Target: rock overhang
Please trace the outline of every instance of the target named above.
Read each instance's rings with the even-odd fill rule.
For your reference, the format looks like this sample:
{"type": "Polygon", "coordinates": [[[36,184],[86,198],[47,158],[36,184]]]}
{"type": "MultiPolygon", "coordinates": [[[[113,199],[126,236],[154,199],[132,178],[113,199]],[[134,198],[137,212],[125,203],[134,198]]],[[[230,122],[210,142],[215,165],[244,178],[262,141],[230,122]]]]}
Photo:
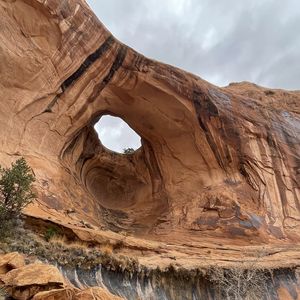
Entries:
{"type": "Polygon", "coordinates": [[[213,236],[226,236],[230,239],[254,239],[260,242],[275,239],[288,238],[298,240],[297,229],[300,221],[299,190],[299,92],[273,91],[243,83],[221,89],[179,69],[150,60],[117,41],[97,19],[84,1],[77,0],[61,2],[54,0],[44,2],[32,0],[2,3],[1,10],[10,12],[1,20],[4,25],[13,28],[16,44],[12,44],[11,33],[7,31],[0,33],[9,50],[2,49],[2,61],[9,62],[10,70],[16,77],[1,75],[3,103],[1,107],[2,143],[1,161],[8,162],[15,156],[22,155],[28,158],[35,170],[38,178],[37,188],[46,206],[63,208],[76,207],[81,215],[98,225],[103,224],[114,230],[123,230],[143,234],[176,236],[179,230],[188,236],[207,234],[213,236]],[[142,148],[131,156],[118,156],[106,150],[97,138],[93,125],[100,116],[107,113],[118,116],[125,120],[142,138],[142,148]],[[32,27],[33,20],[44,20],[46,31],[32,27]],[[32,15],[32,20],[22,19],[19,13],[22,8],[32,15]],[[20,66],[25,62],[29,66],[20,72],[20,66]],[[22,64],[17,59],[21,48],[22,64]],[[41,38],[36,38],[37,29],[41,38]],[[280,104],[283,96],[286,102],[280,104]]]}

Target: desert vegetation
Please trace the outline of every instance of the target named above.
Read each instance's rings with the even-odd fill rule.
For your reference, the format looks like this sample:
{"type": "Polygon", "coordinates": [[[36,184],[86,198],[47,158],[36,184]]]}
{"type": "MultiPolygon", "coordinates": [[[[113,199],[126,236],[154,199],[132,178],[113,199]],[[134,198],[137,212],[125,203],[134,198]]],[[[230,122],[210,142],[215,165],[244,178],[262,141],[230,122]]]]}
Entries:
{"type": "Polygon", "coordinates": [[[260,252],[255,252],[251,261],[245,259],[246,255],[243,255],[241,261],[236,263],[235,267],[227,268],[214,267],[209,270],[209,280],[215,285],[216,295],[217,299],[236,300],[258,300],[263,299],[266,293],[266,289],[268,278],[270,278],[272,271],[260,267],[259,263],[266,254],[263,248],[260,252]]]}
{"type": "Polygon", "coordinates": [[[0,166],[0,219],[1,226],[0,229],[0,238],[3,238],[11,234],[20,221],[21,212],[27,205],[33,201],[36,197],[33,191],[33,183],[35,179],[34,173],[24,158],[19,158],[16,162],[12,163],[10,168],[3,168],[0,166]]]}
{"type": "Polygon", "coordinates": [[[7,299],[7,294],[4,287],[0,287],[0,300],[3,300],[7,299]]]}
{"type": "MultiPolygon", "coordinates": [[[[1,224],[0,231],[1,236],[0,249],[3,252],[17,251],[25,254],[29,257],[35,257],[41,260],[51,262],[63,266],[86,269],[90,269],[102,265],[109,269],[129,274],[144,274],[162,276],[167,274],[183,281],[198,280],[205,277],[215,290],[215,299],[240,300],[250,300],[263,299],[266,289],[266,283],[270,277],[270,272],[259,268],[259,261],[263,254],[258,253],[252,262],[241,262],[230,268],[214,267],[207,270],[192,270],[178,269],[172,265],[162,270],[149,270],[145,267],[140,265],[136,259],[118,255],[119,244],[114,245],[109,242],[95,245],[91,245],[73,237],[68,237],[59,226],[50,225],[42,226],[42,231],[36,232],[27,227],[26,229],[20,226],[20,217],[23,209],[36,198],[33,189],[35,177],[33,172],[23,157],[12,164],[10,168],[0,168],[0,220],[1,224]]],[[[124,149],[124,154],[131,154],[135,150],[131,148],[124,149]]],[[[5,296],[5,291],[0,289],[0,300],[5,296]]]]}
{"type": "Polygon", "coordinates": [[[217,299],[238,300],[258,300],[263,299],[264,295],[266,291],[267,271],[252,267],[237,266],[233,268],[228,269],[220,268],[213,268],[210,272],[210,280],[215,284],[217,299]]]}
{"type": "Polygon", "coordinates": [[[136,151],[132,148],[124,148],[123,150],[123,154],[132,154],[136,151]]]}

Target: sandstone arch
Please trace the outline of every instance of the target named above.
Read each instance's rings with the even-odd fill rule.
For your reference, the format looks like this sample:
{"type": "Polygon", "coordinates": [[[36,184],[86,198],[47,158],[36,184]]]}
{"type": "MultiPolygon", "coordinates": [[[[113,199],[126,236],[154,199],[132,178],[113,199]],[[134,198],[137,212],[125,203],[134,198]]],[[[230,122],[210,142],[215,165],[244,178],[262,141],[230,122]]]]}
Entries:
{"type": "Polygon", "coordinates": [[[23,1],[12,2],[0,1],[3,29],[0,33],[2,42],[0,56],[3,66],[0,77],[1,89],[0,120],[2,126],[0,163],[7,164],[19,155],[25,156],[35,169],[39,180],[37,186],[42,204],[62,211],[69,207],[76,207],[81,215],[96,225],[104,225],[115,230],[123,229],[137,234],[168,235],[173,239],[207,235],[246,239],[250,237],[259,241],[286,238],[297,240],[300,217],[299,190],[299,123],[299,93],[267,89],[248,83],[233,84],[225,88],[216,87],[198,77],[173,67],[148,59],[116,40],[96,18],[83,0],[23,1]],[[96,139],[93,124],[105,112],[123,118],[142,138],[142,148],[131,157],[117,157],[106,151],[96,139]],[[33,16],[31,22],[39,23],[42,18],[44,24],[42,31],[25,34],[23,28],[34,28],[18,17],[20,8],[33,16]],[[13,30],[13,36],[7,27],[13,30]]]}

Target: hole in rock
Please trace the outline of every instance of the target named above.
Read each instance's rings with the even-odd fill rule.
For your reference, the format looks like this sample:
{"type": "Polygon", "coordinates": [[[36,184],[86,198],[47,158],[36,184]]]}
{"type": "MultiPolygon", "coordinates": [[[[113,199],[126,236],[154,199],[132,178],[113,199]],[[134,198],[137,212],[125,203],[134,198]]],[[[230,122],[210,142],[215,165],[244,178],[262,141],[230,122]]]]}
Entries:
{"type": "Polygon", "coordinates": [[[102,144],[108,149],[115,152],[129,154],[141,147],[141,139],[139,135],[124,121],[121,118],[108,115],[103,115],[100,119],[95,125],[95,129],[98,134],[100,140],[102,144]]]}

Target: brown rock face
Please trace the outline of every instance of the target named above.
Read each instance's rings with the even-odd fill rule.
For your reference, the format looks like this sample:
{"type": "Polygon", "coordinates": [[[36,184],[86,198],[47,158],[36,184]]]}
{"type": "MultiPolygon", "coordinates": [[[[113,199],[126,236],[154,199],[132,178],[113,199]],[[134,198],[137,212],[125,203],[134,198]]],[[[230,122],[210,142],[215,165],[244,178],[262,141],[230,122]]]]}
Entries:
{"type": "Polygon", "coordinates": [[[85,220],[96,226],[105,226],[110,229],[128,231],[145,239],[151,239],[178,244],[196,243],[205,238],[226,238],[233,243],[238,240],[247,243],[273,242],[281,240],[299,242],[300,208],[300,91],[269,90],[249,83],[232,84],[224,88],[219,88],[193,75],[173,67],[148,59],[116,40],[98,20],[83,0],[57,1],[20,0],[16,1],[0,1],[0,62],[0,127],[0,163],[5,166],[22,154],[27,159],[36,173],[40,208],[54,209],[61,212],[74,207],[77,217],[85,220]],[[93,126],[105,114],[120,116],[142,137],[142,147],[131,155],[121,155],[107,150],[99,140],[93,126]]]}
{"type": "Polygon", "coordinates": [[[8,254],[0,256],[0,287],[3,287],[7,294],[17,300],[25,300],[29,299],[38,300],[107,300],[122,300],[122,298],[115,296],[102,288],[89,288],[82,290],[76,288],[67,283],[56,267],[40,263],[25,265],[25,261],[23,256],[17,253],[8,253],[8,254]],[[5,272],[3,266],[9,266],[5,272]]]}
{"type": "Polygon", "coordinates": [[[10,271],[14,269],[16,269],[25,266],[25,262],[24,257],[16,252],[12,253],[9,253],[0,257],[0,275],[5,274],[10,271]]]}
{"type": "Polygon", "coordinates": [[[32,264],[25,266],[12,270],[5,274],[0,277],[0,281],[4,284],[5,288],[8,292],[13,298],[22,300],[31,299],[34,295],[40,291],[58,288],[62,288],[64,285],[64,280],[62,276],[57,269],[53,266],[49,266],[42,264],[32,264]]]}

